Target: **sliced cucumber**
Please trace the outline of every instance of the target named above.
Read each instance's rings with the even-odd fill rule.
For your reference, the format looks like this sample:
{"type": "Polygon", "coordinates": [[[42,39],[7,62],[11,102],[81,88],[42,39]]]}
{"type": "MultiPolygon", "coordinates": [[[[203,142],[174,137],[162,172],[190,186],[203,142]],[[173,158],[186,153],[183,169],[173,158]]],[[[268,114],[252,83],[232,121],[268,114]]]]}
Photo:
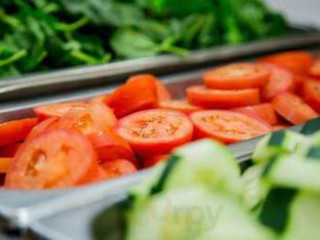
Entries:
{"type": "Polygon", "coordinates": [[[308,158],[302,157],[298,155],[284,155],[273,159],[267,164],[264,170],[263,175],[263,179],[267,181],[270,185],[274,185],[288,187],[311,190],[320,192],[320,162],[317,158],[316,162],[313,158],[308,158]]]}
{"type": "Polygon", "coordinates": [[[200,185],[193,185],[189,187],[170,190],[154,196],[148,205],[141,209],[140,213],[131,218],[128,231],[127,240],[201,240],[213,239],[218,240],[269,240],[273,239],[274,235],[258,224],[243,208],[241,204],[229,197],[219,193],[212,193],[206,188],[200,185]]]}
{"type": "Polygon", "coordinates": [[[267,189],[264,183],[260,178],[262,174],[264,168],[264,164],[260,164],[260,165],[253,166],[246,170],[242,176],[243,188],[242,195],[243,193],[243,201],[245,205],[245,207],[249,210],[257,210],[265,195],[267,191],[267,189]]]}
{"type": "Polygon", "coordinates": [[[204,140],[187,145],[179,149],[174,152],[174,155],[179,156],[181,159],[173,171],[166,184],[166,189],[170,189],[193,185],[194,184],[200,184],[213,191],[219,191],[227,192],[228,194],[240,196],[241,191],[240,168],[238,164],[228,149],[220,143],[209,140],[204,140]]]}
{"type": "Polygon", "coordinates": [[[320,233],[320,229],[319,225],[320,221],[320,195],[315,193],[304,191],[299,193],[294,201],[291,205],[290,212],[290,219],[287,224],[286,230],[281,239],[284,240],[312,240],[319,239],[320,233]]]}
{"type": "Polygon", "coordinates": [[[303,136],[301,134],[289,131],[279,131],[268,135],[263,138],[257,145],[254,152],[252,157],[253,161],[257,163],[264,162],[268,161],[270,158],[276,155],[283,153],[288,153],[295,152],[299,146],[300,144],[304,142],[306,138],[303,136]]]}
{"type": "Polygon", "coordinates": [[[301,131],[302,134],[305,135],[311,135],[320,130],[320,119],[319,117],[311,120],[310,120],[306,123],[304,125],[301,131]]]}

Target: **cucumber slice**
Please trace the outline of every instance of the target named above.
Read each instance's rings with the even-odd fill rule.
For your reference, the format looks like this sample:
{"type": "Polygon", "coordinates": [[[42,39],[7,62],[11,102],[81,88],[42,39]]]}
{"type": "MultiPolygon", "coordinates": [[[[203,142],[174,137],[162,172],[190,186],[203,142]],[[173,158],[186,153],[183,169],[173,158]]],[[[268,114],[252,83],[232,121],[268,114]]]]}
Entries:
{"type": "Polygon", "coordinates": [[[267,192],[267,188],[264,183],[260,178],[262,174],[264,167],[263,163],[261,166],[261,164],[249,168],[246,170],[242,176],[243,190],[242,192],[243,196],[243,200],[245,207],[249,210],[255,210],[253,211],[259,210],[259,207],[262,202],[263,199],[267,192]]]}
{"type": "Polygon", "coordinates": [[[267,164],[264,170],[262,178],[270,184],[270,185],[274,185],[316,191],[320,192],[320,163],[319,159],[309,158],[302,157],[298,155],[284,155],[273,159],[267,164]]]}
{"type": "Polygon", "coordinates": [[[193,185],[189,187],[166,191],[154,196],[147,206],[141,208],[139,213],[130,218],[127,240],[195,240],[193,239],[202,240],[212,239],[219,240],[237,240],[241,239],[250,240],[268,240],[273,239],[273,234],[258,224],[241,206],[238,202],[227,196],[217,193],[212,193],[206,188],[200,185],[193,185]]]}
{"type": "Polygon", "coordinates": [[[320,198],[319,194],[305,191],[299,193],[295,200],[292,204],[290,210],[290,219],[287,226],[286,230],[281,239],[286,240],[309,240],[319,239],[320,233],[320,229],[319,225],[320,221],[320,198]]]}
{"type": "Polygon", "coordinates": [[[179,156],[181,159],[172,172],[170,177],[168,179],[165,188],[170,189],[193,185],[194,184],[200,184],[213,191],[219,190],[223,192],[226,192],[231,195],[240,196],[241,190],[240,167],[228,149],[223,145],[217,142],[210,140],[202,140],[177,149],[174,153],[175,156],[179,156]]]}
{"type": "Polygon", "coordinates": [[[320,130],[320,118],[316,118],[311,120],[309,120],[306,124],[305,122],[303,129],[302,127],[301,133],[304,135],[311,135],[320,130]]]}
{"type": "Polygon", "coordinates": [[[289,131],[279,131],[268,135],[263,138],[257,145],[253,154],[252,158],[254,162],[259,163],[268,161],[272,157],[278,155],[282,153],[288,153],[295,152],[301,143],[306,142],[306,137],[302,136],[301,134],[289,131]]]}

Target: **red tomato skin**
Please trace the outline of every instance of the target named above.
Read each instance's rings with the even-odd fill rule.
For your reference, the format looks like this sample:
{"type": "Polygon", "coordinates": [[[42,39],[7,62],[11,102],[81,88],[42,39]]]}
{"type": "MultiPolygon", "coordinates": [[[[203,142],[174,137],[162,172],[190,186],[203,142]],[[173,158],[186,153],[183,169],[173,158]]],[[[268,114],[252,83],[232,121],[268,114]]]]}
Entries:
{"type": "Polygon", "coordinates": [[[320,113],[320,82],[315,80],[309,80],[305,82],[302,89],[302,95],[305,101],[314,109],[319,113],[320,113]]]}
{"type": "Polygon", "coordinates": [[[257,137],[257,136],[265,134],[271,131],[272,130],[271,126],[263,121],[261,121],[243,114],[225,110],[205,110],[207,111],[197,112],[190,115],[191,121],[193,122],[195,129],[195,139],[210,138],[221,142],[226,144],[230,144],[249,139],[250,138],[241,138],[238,136],[234,136],[236,135],[230,136],[222,135],[212,130],[210,130],[204,127],[201,122],[199,123],[197,114],[198,115],[206,114],[208,113],[233,115],[242,118],[252,121],[261,128],[261,133],[258,135],[252,137],[257,137]]]}
{"type": "Polygon", "coordinates": [[[120,87],[113,92],[109,97],[105,99],[105,103],[114,110],[114,114],[119,118],[126,116],[137,111],[154,108],[158,107],[158,95],[156,86],[156,82],[154,77],[147,77],[144,75],[137,75],[139,76],[134,76],[129,79],[126,84],[120,87]]]}
{"type": "MultiPolygon", "coordinates": [[[[10,165],[5,179],[5,183],[4,187],[8,189],[27,189],[40,190],[56,188],[65,188],[82,185],[91,182],[97,170],[97,156],[90,142],[83,136],[77,132],[64,129],[54,129],[31,139],[23,144],[19,149],[10,165]],[[57,144],[67,144],[73,147],[72,148],[73,153],[61,158],[67,161],[57,162],[55,161],[50,163],[52,168],[44,168],[45,165],[41,165],[42,169],[36,171],[37,176],[32,173],[28,173],[30,165],[33,164],[31,168],[35,169],[35,163],[29,161],[35,153],[41,153],[45,155],[47,159],[58,157],[60,159],[58,155],[52,155],[51,151],[55,152],[57,144]],[[61,169],[62,163],[67,165],[72,168],[72,173],[68,168],[67,173],[62,175],[58,179],[54,178],[54,182],[51,182],[49,187],[43,181],[44,178],[49,178],[48,173],[44,174],[44,169],[51,172],[52,176],[50,177],[56,177],[55,173],[60,175],[62,170],[64,173],[67,169],[61,169]],[[75,159],[75,152],[80,151],[79,155],[81,155],[81,168],[78,159],[75,159]],[[46,143],[52,143],[51,145],[46,143]],[[73,148],[77,148],[75,151],[73,148]]],[[[43,164],[47,164],[46,160],[43,164]]]]}
{"type": "Polygon", "coordinates": [[[18,150],[22,145],[21,143],[11,143],[13,144],[6,145],[0,148],[0,158],[13,158],[16,153],[18,150]]]}
{"type": "Polygon", "coordinates": [[[315,60],[313,64],[308,70],[308,74],[313,77],[319,79],[320,79],[320,59],[316,59],[318,60],[315,60]]]}
{"type": "Polygon", "coordinates": [[[202,86],[193,86],[186,89],[188,102],[191,104],[205,108],[212,109],[226,109],[246,106],[260,104],[260,94],[259,89],[230,90],[216,90],[208,89],[202,86]]]}
{"type": "Polygon", "coordinates": [[[9,144],[18,142],[25,139],[34,126],[38,123],[38,119],[36,118],[28,118],[26,119],[16,120],[7,122],[0,124],[0,146],[4,146],[9,144]]]}
{"type": "Polygon", "coordinates": [[[134,154],[129,144],[121,137],[112,130],[108,130],[110,131],[99,132],[101,133],[92,134],[88,136],[89,139],[92,143],[98,155],[100,165],[101,164],[105,162],[109,162],[118,159],[127,159],[132,162],[135,166],[137,166],[137,162],[134,154]]]}
{"type": "Polygon", "coordinates": [[[274,97],[285,92],[294,92],[296,89],[296,79],[294,75],[288,70],[282,67],[276,65],[270,64],[264,64],[271,72],[271,76],[268,83],[266,84],[262,90],[262,98],[267,101],[271,101],[274,97]]]}
{"type": "Polygon", "coordinates": [[[290,93],[284,93],[279,95],[273,99],[272,104],[273,105],[275,110],[279,115],[283,117],[291,123],[294,124],[301,124],[306,122],[307,121],[317,117],[318,115],[315,111],[298,96],[290,93]]]}
{"type": "Polygon", "coordinates": [[[204,109],[198,106],[192,105],[187,102],[183,100],[173,100],[169,101],[162,101],[159,103],[159,107],[163,109],[171,110],[173,111],[177,111],[182,113],[188,115],[192,113],[197,111],[204,110],[204,109]]]}
{"type": "Polygon", "coordinates": [[[49,130],[58,122],[59,118],[57,117],[50,117],[52,118],[48,118],[39,123],[34,127],[33,128],[30,132],[26,138],[26,140],[28,140],[41,134],[49,130]]]}
{"type": "Polygon", "coordinates": [[[117,133],[128,142],[131,147],[136,154],[142,156],[158,155],[170,153],[172,149],[176,147],[184,144],[192,140],[193,132],[193,126],[187,116],[179,112],[161,109],[152,109],[138,112],[130,115],[122,119],[120,119],[116,128],[117,133]],[[179,129],[175,131],[180,131],[179,136],[173,135],[175,136],[162,137],[161,140],[152,138],[136,137],[133,138],[129,132],[128,134],[128,129],[130,129],[132,124],[133,124],[139,119],[144,119],[144,116],[148,116],[149,114],[156,117],[161,116],[165,118],[167,115],[171,116],[175,119],[180,121],[179,129]]]}
{"type": "Polygon", "coordinates": [[[156,79],[155,81],[157,94],[158,96],[159,101],[167,101],[172,100],[172,97],[170,93],[163,83],[159,80],[156,79]]]}
{"type": "Polygon", "coordinates": [[[313,57],[309,52],[303,51],[291,51],[287,52],[284,52],[271,55],[262,58],[257,61],[261,62],[275,64],[297,73],[305,73],[311,66],[313,62],[313,57]]]}
{"type": "Polygon", "coordinates": [[[66,114],[70,109],[76,109],[80,110],[85,109],[89,106],[85,103],[81,102],[67,102],[65,103],[60,103],[44,105],[34,108],[33,110],[36,116],[38,117],[39,121],[42,121],[48,118],[54,117],[58,117],[59,118],[66,114]]]}
{"type": "Polygon", "coordinates": [[[208,88],[225,90],[229,90],[259,88],[263,86],[267,83],[270,76],[270,71],[262,65],[254,64],[256,63],[239,63],[237,64],[232,64],[220,67],[207,71],[202,77],[205,83],[208,88]],[[239,72],[244,72],[248,72],[242,76],[239,76],[239,72]],[[232,72],[236,72],[235,76],[233,76],[232,72]],[[222,73],[225,72],[225,74],[222,73]]]}
{"type": "Polygon", "coordinates": [[[107,179],[111,179],[120,177],[125,175],[137,173],[137,168],[129,161],[125,159],[117,159],[112,161],[106,162],[100,165],[103,170],[104,170],[107,177],[107,179]]]}
{"type": "Polygon", "coordinates": [[[265,104],[253,105],[255,106],[250,106],[239,108],[232,109],[233,111],[241,113],[258,119],[267,123],[271,125],[275,125],[278,121],[277,115],[276,114],[273,108],[272,104],[268,103],[263,103],[265,104]]]}

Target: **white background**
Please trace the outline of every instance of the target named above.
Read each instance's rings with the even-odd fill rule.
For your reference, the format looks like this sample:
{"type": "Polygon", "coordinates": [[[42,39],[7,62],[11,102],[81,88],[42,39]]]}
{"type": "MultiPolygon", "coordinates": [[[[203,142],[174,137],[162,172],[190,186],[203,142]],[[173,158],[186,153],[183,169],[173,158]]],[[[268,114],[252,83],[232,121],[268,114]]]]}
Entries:
{"type": "Polygon", "coordinates": [[[311,25],[320,27],[320,0],[263,0],[267,3],[273,8],[279,10],[285,14],[288,19],[291,23],[296,23],[304,25],[311,25]]]}

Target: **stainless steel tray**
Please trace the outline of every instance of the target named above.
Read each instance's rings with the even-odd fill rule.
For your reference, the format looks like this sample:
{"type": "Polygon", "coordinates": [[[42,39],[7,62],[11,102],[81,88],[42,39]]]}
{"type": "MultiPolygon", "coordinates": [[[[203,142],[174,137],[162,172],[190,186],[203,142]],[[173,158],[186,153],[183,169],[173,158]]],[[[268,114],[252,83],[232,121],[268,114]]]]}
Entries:
{"type": "Polygon", "coordinates": [[[156,57],[117,62],[96,66],[82,67],[39,74],[26,75],[23,77],[11,79],[2,79],[0,82],[0,102],[25,98],[27,97],[42,96],[53,93],[69,91],[75,89],[97,86],[109,86],[115,83],[123,81],[130,75],[135,73],[148,72],[159,74],[166,74],[178,71],[194,69],[232,60],[243,57],[255,56],[276,51],[311,46],[320,43],[320,33],[316,30],[303,30],[299,33],[267,40],[263,40],[237,46],[225,46],[202,50],[192,51],[189,56],[182,57],[171,55],[164,55],[156,57]]]}
{"type": "MultiPolygon", "coordinates": [[[[147,170],[134,175],[99,184],[66,190],[47,191],[37,192],[38,191],[30,192],[16,191],[0,190],[0,228],[11,229],[25,230],[32,224],[39,221],[41,224],[41,219],[46,219],[57,214],[64,214],[64,212],[79,208],[86,208],[88,204],[93,204],[100,201],[107,203],[107,199],[119,193],[119,189],[125,190],[127,188],[134,185],[151,172],[147,170]]],[[[116,86],[84,90],[81,92],[73,92],[62,95],[57,95],[46,98],[38,98],[17,103],[6,103],[0,105],[0,121],[6,121],[20,118],[32,115],[32,108],[41,104],[77,100],[82,100],[111,91],[116,86]]],[[[185,87],[200,82],[200,77],[204,69],[178,74],[162,78],[174,96],[177,98],[184,96],[184,91],[185,87]]],[[[250,140],[229,146],[232,151],[234,155],[240,162],[248,160],[257,142],[257,139],[250,140]]],[[[302,126],[297,126],[292,128],[298,132],[302,126]]],[[[312,51],[316,52],[318,48],[311,48],[312,51]]]]}
{"type": "MultiPolygon", "coordinates": [[[[97,219],[101,220],[101,216],[102,216],[104,224],[111,224],[109,225],[104,225],[105,231],[111,235],[103,240],[123,240],[122,236],[124,232],[124,209],[121,203],[127,199],[128,195],[128,190],[133,186],[139,183],[140,179],[137,175],[131,179],[131,183],[120,190],[115,192],[117,193],[105,199],[104,195],[100,194],[96,201],[87,203],[83,206],[79,206],[71,209],[64,209],[52,215],[37,219],[28,227],[23,235],[32,239],[69,240],[77,239],[78,240],[88,240],[92,239],[92,232],[93,228],[97,223],[97,219]]],[[[259,140],[259,138],[255,139],[230,146],[232,151],[235,155],[240,157],[239,163],[244,167],[248,166],[250,163],[250,156],[253,148],[259,140]],[[246,149],[251,152],[245,157],[242,155],[235,154],[239,149],[246,149]]],[[[296,126],[290,129],[296,131],[301,131],[302,126],[296,126]]],[[[316,120],[320,130],[320,118],[316,120]]],[[[101,226],[101,222],[97,224],[101,226]]]]}

